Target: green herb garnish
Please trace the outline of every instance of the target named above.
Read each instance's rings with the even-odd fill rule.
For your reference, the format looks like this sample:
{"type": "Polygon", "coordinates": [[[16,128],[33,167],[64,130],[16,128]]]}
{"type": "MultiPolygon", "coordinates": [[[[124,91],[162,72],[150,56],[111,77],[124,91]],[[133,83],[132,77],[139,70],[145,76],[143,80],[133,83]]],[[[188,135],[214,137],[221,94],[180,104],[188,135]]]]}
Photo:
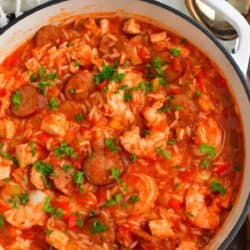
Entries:
{"type": "Polygon", "coordinates": [[[156,152],[159,156],[160,155],[169,160],[171,160],[171,158],[172,158],[170,153],[169,152],[164,150],[160,147],[158,147],[156,148],[156,152]]]}
{"type": "Polygon", "coordinates": [[[115,139],[113,138],[108,138],[104,140],[104,142],[105,146],[109,148],[112,152],[117,153],[119,152],[119,150],[117,146],[116,147],[115,139]]]}

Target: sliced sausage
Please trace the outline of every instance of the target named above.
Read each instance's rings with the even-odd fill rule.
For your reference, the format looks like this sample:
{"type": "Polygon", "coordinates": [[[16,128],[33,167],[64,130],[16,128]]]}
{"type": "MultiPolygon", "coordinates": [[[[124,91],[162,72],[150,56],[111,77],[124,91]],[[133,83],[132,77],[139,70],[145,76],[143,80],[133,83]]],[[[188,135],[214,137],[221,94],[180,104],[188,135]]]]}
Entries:
{"type": "Polygon", "coordinates": [[[35,36],[35,45],[38,47],[40,47],[50,43],[50,44],[55,45],[59,44],[63,39],[63,35],[62,31],[58,27],[51,25],[48,25],[41,27],[37,32],[35,36]]]}
{"type": "Polygon", "coordinates": [[[92,218],[88,219],[85,224],[83,228],[83,233],[89,236],[90,239],[96,244],[101,244],[105,242],[110,245],[114,243],[115,237],[114,226],[112,222],[106,215],[100,214],[99,216],[92,218]]]}
{"type": "Polygon", "coordinates": [[[192,125],[195,120],[196,120],[198,113],[198,109],[195,103],[188,97],[184,95],[180,94],[178,95],[176,95],[173,100],[172,103],[174,106],[180,106],[180,120],[186,124],[192,125]]]}
{"type": "Polygon", "coordinates": [[[74,187],[73,182],[73,172],[71,171],[66,172],[62,169],[60,167],[56,167],[58,168],[55,168],[55,174],[53,177],[54,184],[57,189],[63,193],[67,195],[71,194],[73,190],[74,187]]]}
{"type": "Polygon", "coordinates": [[[38,92],[36,88],[29,85],[24,85],[12,94],[12,99],[11,97],[12,102],[11,107],[11,112],[16,116],[21,118],[26,117],[32,115],[41,109],[45,106],[45,98],[40,94],[38,92]],[[20,104],[17,105],[13,104],[13,98],[16,93],[18,93],[20,100],[20,104]]]}
{"type": "Polygon", "coordinates": [[[186,68],[186,64],[184,59],[180,56],[181,57],[176,57],[169,62],[167,69],[166,67],[165,73],[168,83],[176,82],[175,81],[179,78],[184,75],[186,68]]]}
{"type": "Polygon", "coordinates": [[[120,173],[122,173],[124,168],[123,165],[122,159],[116,154],[108,150],[104,151],[100,151],[95,153],[93,153],[93,156],[86,160],[85,164],[84,165],[85,176],[87,180],[91,183],[95,185],[106,185],[115,182],[115,180],[111,175],[111,170],[112,168],[116,168],[120,170],[120,173]]]}
{"type": "Polygon", "coordinates": [[[94,86],[93,82],[92,75],[89,71],[85,70],[75,74],[70,78],[66,84],[64,92],[67,99],[72,100],[79,101],[83,101],[90,93],[94,86]]]}

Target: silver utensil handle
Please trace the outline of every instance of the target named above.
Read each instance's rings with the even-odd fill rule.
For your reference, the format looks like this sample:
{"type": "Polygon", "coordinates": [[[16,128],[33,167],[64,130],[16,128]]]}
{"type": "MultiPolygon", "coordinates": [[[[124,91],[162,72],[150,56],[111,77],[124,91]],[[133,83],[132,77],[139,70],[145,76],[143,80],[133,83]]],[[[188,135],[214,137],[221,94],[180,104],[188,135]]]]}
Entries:
{"type": "Polygon", "coordinates": [[[225,19],[227,21],[234,27],[238,34],[239,40],[238,46],[239,47],[235,48],[235,53],[231,54],[237,63],[244,74],[246,77],[247,73],[247,72],[250,54],[250,27],[249,25],[243,16],[232,6],[226,1],[222,0],[202,0],[202,3],[203,2],[213,9],[221,14],[225,19]]]}

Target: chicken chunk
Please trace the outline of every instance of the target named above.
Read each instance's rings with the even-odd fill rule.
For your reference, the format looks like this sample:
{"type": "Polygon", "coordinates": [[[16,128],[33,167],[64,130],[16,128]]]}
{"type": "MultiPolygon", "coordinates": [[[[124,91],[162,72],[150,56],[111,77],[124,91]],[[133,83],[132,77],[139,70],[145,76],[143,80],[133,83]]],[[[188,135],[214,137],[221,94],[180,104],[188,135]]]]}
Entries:
{"type": "Polygon", "coordinates": [[[14,137],[16,129],[15,128],[14,122],[8,119],[1,119],[0,122],[0,137],[2,137],[8,139],[12,139],[14,137]]]}
{"type": "Polygon", "coordinates": [[[152,234],[152,235],[156,236],[160,238],[172,237],[174,236],[174,232],[171,228],[171,224],[165,219],[159,219],[157,220],[153,220],[149,222],[149,227],[152,234]]]}
{"type": "Polygon", "coordinates": [[[41,177],[41,174],[37,171],[36,170],[34,166],[31,168],[30,179],[31,183],[38,189],[41,190],[45,189],[45,187],[43,181],[41,177]]]}
{"type": "Polygon", "coordinates": [[[153,43],[159,42],[165,40],[167,37],[167,33],[165,32],[161,32],[159,33],[151,34],[150,37],[150,41],[153,43]]]}
{"type": "Polygon", "coordinates": [[[0,180],[2,180],[9,177],[10,175],[11,168],[12,162],[3,158],[4,157],[0,157],[0,180]]]}
{"type": "Polygon", "coordinates": [[[18,160],[20,167],[26,167],[26,166],[31,164],[35,162],[38,158],[38,156],[36,152],[33,152],[33,148],[30,143],[24,143],[26,144],[22,144],[15,146],[16,156],[18,160]]]}
{"type": "Polygon", "coordinates": [[[46,239],[48,243],[56,249],[61,250],[65,249],[66,246],[69,240],[69,237],[64,233],[58,230],[52,230],[51,234],[47,235],[46,239]]]}
{"type": "Polygon", "coordinates": [[[50,114],[43,119],[41,125],[41,130],[51,135],[64,137],[63,136],[65,135],[68,128],[68,122],[63,114],[50,114]]]}
{"type": "Polygon", "coordinates": [[[130,19],[129,19],[126,21],[125,22],[123,26],[123,31],[127,34],[135,35],[140,33],[141,32],[140,28],[140,24],[136,22],[136,20],[132,18],[130,19]]]}

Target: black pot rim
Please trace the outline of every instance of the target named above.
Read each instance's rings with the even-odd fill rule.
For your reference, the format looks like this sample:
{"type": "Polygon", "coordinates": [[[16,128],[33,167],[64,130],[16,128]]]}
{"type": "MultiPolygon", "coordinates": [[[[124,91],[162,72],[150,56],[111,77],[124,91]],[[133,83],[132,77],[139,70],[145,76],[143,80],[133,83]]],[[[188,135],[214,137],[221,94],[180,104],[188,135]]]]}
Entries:
{"type": "MultiPolygon", "coordinates": [[[[233,58],[217,39],[214,35],[207,30],[201,25],[193,19],[176,9],[163,3],[159,2],[155,0],[138,0],[140,1],[149,3],[157,6],[167,10],[186,20],[187,21],[197,28],[209,38],[220,50],[225,56],[231,64],[236,72],[241,81],[244,88],[247,94],[250,103],[250,86],[248,86],[247,82],[241,70],[233,58]]],[[[237,222],[234,227],[231,231],[228,236],[220,246],[217,250],[225,250],[231,242],[235,237],[241,228],[245,220],[250,209],[250,194],[246,202],[243,210],[237,222]]],[[[22,15],[18,17],[0,30],[0,35],[5,32],[18,22],[28,16],[40,10],[53,5],[64,2],[68,1],[70,0],[56,0],[44,3],[26,12],[22,15]]]]}

